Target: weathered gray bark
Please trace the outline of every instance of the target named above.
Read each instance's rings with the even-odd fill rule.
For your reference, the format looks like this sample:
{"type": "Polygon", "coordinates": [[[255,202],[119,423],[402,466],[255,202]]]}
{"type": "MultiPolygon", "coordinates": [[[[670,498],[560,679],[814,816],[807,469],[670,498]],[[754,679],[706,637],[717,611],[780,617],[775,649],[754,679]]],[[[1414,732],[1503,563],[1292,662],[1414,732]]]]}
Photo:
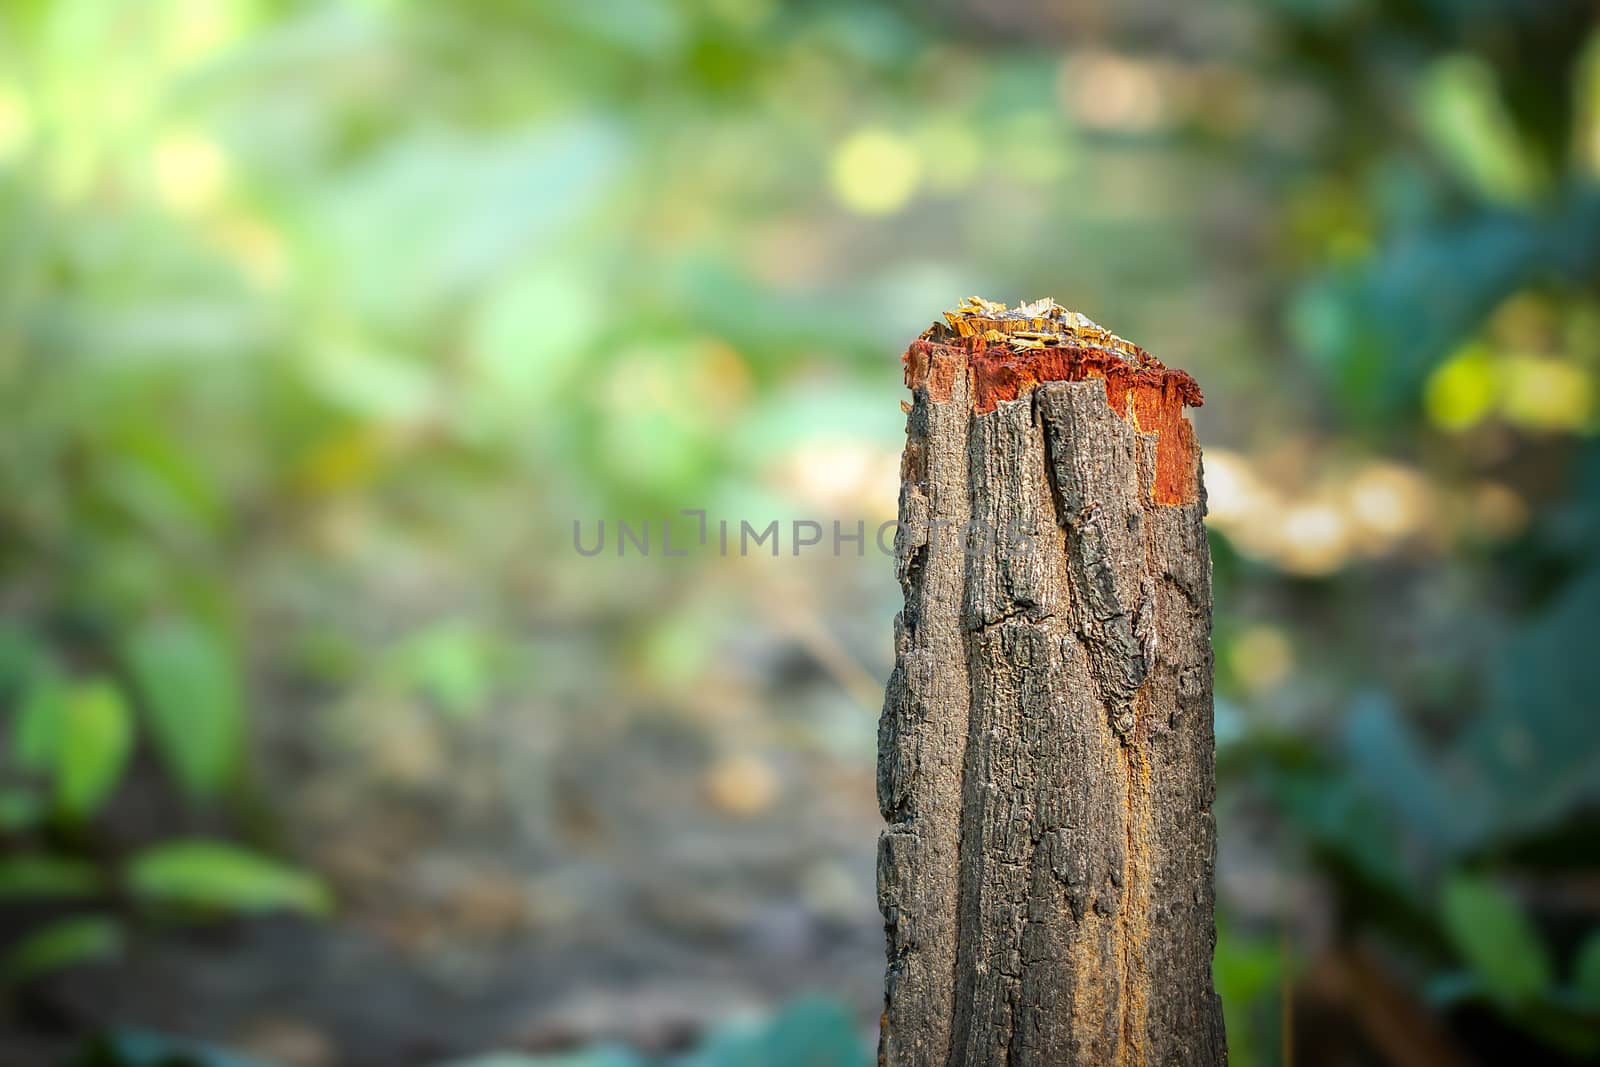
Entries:
{"type": "Polygon", "coordinates": [[[889,955],[879,1062],[889,1065],[1176,1065],[1224,1063],[1226,1056],[1220,1005],[1212,987],[1214,824],[1210,562],[1203,526],[1204,496],[1173,505],[1155,502],[1156,439],[1111,409],[1104,379],[1047,382],[975,414],[969,377],[960,372],[936,399],[918,387],[908,420],[896,555],[906,603],[894,626],[897,657],[880,724],[878,786],[884,819],[877,873],[889,955]]]}

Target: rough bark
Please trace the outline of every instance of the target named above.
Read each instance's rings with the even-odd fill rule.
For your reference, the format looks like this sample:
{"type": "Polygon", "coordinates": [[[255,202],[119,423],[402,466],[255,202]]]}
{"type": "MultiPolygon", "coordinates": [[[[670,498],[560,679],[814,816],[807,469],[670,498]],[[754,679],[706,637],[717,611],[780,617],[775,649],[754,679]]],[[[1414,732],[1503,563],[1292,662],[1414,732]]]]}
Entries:
{"type": "Polygon", "coordinates": [[[1214,825],[1210,571],[1197,447],[1181,408],[1200,400],[1191,380],[1111,335],[1064,327],[1064,313],[1046,315],[1046,357],[1013,315],[981,330],[930,330],[906,355],[911,387],[896,554],[906,604],[895,623],[896,657],[880,725],[878,788],[886,828],[880,839],[878,875],[889,957],[879,1059],[892,1067],[916,1065],[1182,1065],[1226,1062],[1221,1010],[1212,986],[1214,825]]]}

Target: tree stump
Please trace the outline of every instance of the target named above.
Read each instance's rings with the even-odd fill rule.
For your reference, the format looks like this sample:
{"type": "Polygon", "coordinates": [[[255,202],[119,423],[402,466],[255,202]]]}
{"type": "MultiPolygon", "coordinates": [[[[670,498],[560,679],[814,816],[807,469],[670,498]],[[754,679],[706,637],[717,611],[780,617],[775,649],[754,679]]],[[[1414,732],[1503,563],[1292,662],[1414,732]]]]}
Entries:
{"type": "Polygon", "coordinates": [[[1210,571],[1198,446],[1182,407],[1202,402],[1194,380],[1049,300],[1015,309],[972,298],[913,343],[903,358],[912,394],[903,462],[895,563],[906,601],[895,621],[896,660],[880,722],[878,792],[886,827],[878,850],[879,901],[886,923],[888,962],[879,1059],[885,1065],[1188,1065],[1226,1062],[1222,1012],[1212,981],[1215,834],[1210,571]]]}

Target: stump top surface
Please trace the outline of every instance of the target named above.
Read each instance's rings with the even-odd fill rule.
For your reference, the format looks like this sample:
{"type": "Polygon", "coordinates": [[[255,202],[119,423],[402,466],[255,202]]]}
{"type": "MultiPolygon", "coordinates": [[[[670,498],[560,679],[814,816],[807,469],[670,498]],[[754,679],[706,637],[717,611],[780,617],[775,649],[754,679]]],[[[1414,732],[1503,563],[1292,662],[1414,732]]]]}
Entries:
{"type": "Polygon", "coordinates": [[[1199,384],[1185,371],[1169,368],[1146,350],[1047,298],[1010,308],[1001,303],[970,296],[914,340],[903,355],[906,385],[940,404],[962,396],[975,415],[989,414],[1001,403],[1022,399],[1043,383],[1102,380],[1110,407],[1142,432],[1158,435],[1157,471],[1153,499],[1162,504],[1187,504],[1198,499],[1198,447],[1183,409],[1204,403],[1199,384]]]}
{"type": "MultiPolygon", "coordinates": [[[[1041,382],[1082,380],[1091,377],[1107,379],[1108,389],[1122,395],[1129,387],[1140,387],[1170,396],[1177,407],[1200,407],[1204,397],[1197,382],[1186,371],[1170,368],[1141,347],[1101,327],[1086,316],[1067,309],[1047,298],[1009,308],[1006,304],[970,296],[929,327],[905,352],[906,382],[910,388],[933,384],[935,394],[942,393],[939,364],[948,362],[941,356],[958,352],[974,378],[973,405],[979,413],[991,410],[997,402],[1015,399],[1041,382]]],[[[1121,409],[1119,395],[1112,402],[1121,409]]]]}
{"type": "Polygon", "coordinates": [[[1097,347],[1121,356],[1139,368],[1157,361],[1141,347],[1106,330],[1083,314],[1068,309],[1048,298],[1022,303],[1011,309],[1003,303],[974,296],[965,298],[957,307],[943,313],[944,322],[936,322],[921,336],[922,340],[943,341],[958,337],[981,337],[990,344],[1004,344],[1020,350],[1035,350],[1057,345],[1079,345],[1097,347]]]}

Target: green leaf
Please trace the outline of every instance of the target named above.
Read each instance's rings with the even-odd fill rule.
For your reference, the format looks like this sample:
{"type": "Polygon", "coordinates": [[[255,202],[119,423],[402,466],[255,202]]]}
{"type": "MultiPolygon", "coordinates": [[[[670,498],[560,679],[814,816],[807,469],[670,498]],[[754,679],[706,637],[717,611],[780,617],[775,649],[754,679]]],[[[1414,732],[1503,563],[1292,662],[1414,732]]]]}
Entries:
{"type": "Polygon", "coordinates": [[[0,699],[13,700],[42,669],[46,662],[44,654],[31,636],[21,628],[13,625],[0,625],[0,699]]]}
{"type": "Polygon", "coordinates": [[[226,786],[239,762],[243,729],[242,689],[233,656],[226,643],[211,631],[188,622],[170,622],[143,629],[130,641],[127,656],[146,714],[153,741],[173,775],[192,798],[214,796],[226,786]]]}
{"type": "Polygon", "coordinates": [[[320,880],[308,873],[243,848],[216,841],[194,840],[160,844],[135,857],[128,870],[128,885],[134,895],[151,904],[209,911],[253,913],[275,911],[293,911],[318,915],[328,914],[332,906],[331,894],[320,880]]]}
{"type": "Polygon", "coordinates": [[[1474,844],[1545,829],[1600,799],[1600,716],[1578,713],[1600,688],[1600,658],[1592,654],[1583,634],[1600,609],[1600,567],[1592,567],[1573,576],[1540,613],[1519,626],[1505,646],[1490,681],[1488,711],[1458,734],[1452,761],[1466,771],[1452,783],[1454,793],[1469,807],[1484,809],[1482,830],[1474,844]]]}
{"type": "Polygon", "coordinates": [[[23,769],[41,773],[53,770],[63,731],[65,683],[54,672],[43,672],[33,678],[19,707],[13,726],[13,742],[16,762],[23,769]]]}
{"type": "Polygon", "coordinates": [[[1537,156],[1522,144],[1515,123],[1507,110],[1493,69],[1486,62],[1460,54],[1434,61],[1422,75],[1417,103],[1418,120],[1438,151],[1466,182],[1491,199],[1515,202],[1527,201],[1541,185],[1537,156]]]}
{"type": "Polygon", "coordinates": [[[157,411],[128,412],[103,445],[108,461],[105,466],[106,492],[140,520],[147,529],[172,533],[217,533],[223,512],[216,490],[204,471],[205,454],[188,448],[157,411]]]}
{"type": "Polygon", "coordinates": [[[1343,730],[1347,764],[1355,780],[1365,787],[1384,810],[1393,813],[1398,826],[1411,832],[1431,855],[1448,854],[1469,839],[1474,827],[1475,806],[1462,802],[1430,758],[1415,729],[1388,694],[1368,692],[1357,697],[1346,716],[1343,730]]]}
{"type": "Polygon", "coordinates": [[[96,894],[101,886],[99,873],[92,864],[60,857],[34,854],[0,858],[0,898],[81,897],[96,894]]]}
{"type": "Polygon", "coordinates": [[[1266,1050],[1273,1048],[1277,1036],[1271,1025],[1284,979],[1286,961],[1282,946],[1270,937],[1250,937],[1236,933],[1224,922],[1219,922],[1214,959],[1214,973],[1217,992],[1222,998],[1230,1054],[1234,1063],[1267,1063],[1266,1050]]]}
{"type": "Polygon", "coordinates": [[[26,936],[8,951],[0,962],[0,982],[14,984],[82,962],[113,957],[121,952],[124,942],[122,927],[113,919],[105,916],[80,916],[55,922],[26,936]]]}
{"type": "Polygon", "coordinates": [[[1487,880],[1470,876],[1458,876],[1447,882],[1442,899],[1442,913],[1445,930],[1456,950],[1482,980],[1489,995],[1504,1004],[1522,1004],[1546,994],[1554,983],[1552,963],[1538,935],[1514,897],[1487,880]]]}
{"type": "Polygon", "coordinates": [[[399,669],[410,682],[430,698],[446,713],[457,718],[470,718],[483,708],[492,687],[492,647],[486,635],[478,629],[462,621],[447,621],[429,627],[408,639],[398,650],[399,669]]]}
{"type": "Polygon", "coordinates": [[[61,697],[61,728],[56,755],[56,802],[58,810],[73,819],[83,819],[94,813],[118,782],[132,750],[133,734],[127,709],[118,690],[107,682],[92,681],[68,685],[61,697]]]}
{"type": "Polygon", "coordinates": [[[1581,998],[1590,1005],[1600,1009],[1600,930],[1595,930],[1589,935],[1579,950],[1573,966],[1572,984],[1581,998]]]}
{"type": "Polygon", "coordinates": [[[44,806],[37,795],[28,790],[19,788],[0,789],[0,831],[14,832],[28,829],[40,823],[43,819],[45,812],[44,806]]]}

